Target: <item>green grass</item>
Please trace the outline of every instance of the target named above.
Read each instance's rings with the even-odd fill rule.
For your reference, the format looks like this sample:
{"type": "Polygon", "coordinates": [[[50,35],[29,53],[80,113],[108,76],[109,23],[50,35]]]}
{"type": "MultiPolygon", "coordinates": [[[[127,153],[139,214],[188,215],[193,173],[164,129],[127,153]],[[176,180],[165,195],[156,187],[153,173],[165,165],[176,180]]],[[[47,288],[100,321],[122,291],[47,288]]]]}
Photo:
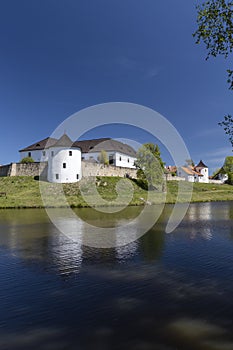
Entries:
{"type": "MultiPolygon", "coordinates": [[[[93,194],[90,189],[90,184],[88,179],[83,180],[79,183],[61,185],[42,182],[46,195],[46,206],[57,207],[67,205],[62,200],[62,196],[63,190],[68,204],[73,207],[85,207],[89,206],[88,201],[97,199],[98,193],[106,202],[99,205],[121,205],[127,199],[131,189],[125,183],[121,183],[122,197],[120,201],[116,202],[117,195],[116,184],[123,178],[111,177],[103,177],[97,179],[97,194],[93,194]],[[80,189],[80,185],[86,198],[86,201],[81,194],[80,189]]],[[[40,193],[39,182],[32,177],[2,177],[0,180],[0,192],[6,192],[8,197],[0,196],[0,208],[40,208],[44,206],[40,193]]],[[[229,200],[233,200],[233,186],[227,185],[205,184],[195,183],[193,187],[192,202],[222,201],[229,200]]],[[[133,191],[133,197],[129,205],[142,205],[147,199],[148,192],[140,187],[134,181],[128,180],[131,184],[133,191]]],[[[166,203],[175,203],[178,190],[178,181],[167,181],[166,203]]],[[[159,203],[164,201],[164,194],[158,191],[154,191],[150,203],[159,203]]],[[[181,196],[180,201],[185,203],[190,184],[188,183],[183,183],[184,189],[181,196]]]]}

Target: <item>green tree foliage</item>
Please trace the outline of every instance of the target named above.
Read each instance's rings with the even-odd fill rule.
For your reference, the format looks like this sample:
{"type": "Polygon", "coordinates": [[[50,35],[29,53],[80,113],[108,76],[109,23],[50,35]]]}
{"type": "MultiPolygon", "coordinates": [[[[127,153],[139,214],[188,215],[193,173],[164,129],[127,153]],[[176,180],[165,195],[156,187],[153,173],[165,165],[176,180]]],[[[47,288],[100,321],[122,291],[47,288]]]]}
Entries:
{"type": "Polygon", "coordinates": [[[149,190],[160,187],[164,182],[164,163],[161,158],[160,151],[158,146],[151,143],[147,143],[138,149],[137,154],[136,167],[138,168],[137,175],[138,179],[144,181],[142,182],[147,182],[149,190]]]}
{"type": "Polygon", "coordinates": [[[98,159],[99,163],[106,165],[109,165],[109,160],[107,152],[105,150],[101,150],[101,152],[99,156],[98,155],[98,159]]]}
{"type": "Polygon", "coordinates": [[[227,173],[228,177],[227,183],[233,185],[233,156],[229,156],[225,158],[225,161],[223,167],[224,171],[227,173]]]}
{"type": "MultiPolygon", "coordinates": [[[[193,34],[198,44],[202,41],[205,45],[207,50],[207,59],[211,56],[215,57],[219,55],[223,55],[226,59],[232,52],[233,48],[233,2],[225,0],[209,0],[200,5],[197,5],[198,16],[197,19],[198,28],[194,34],[193,34]]],[[[228,72],[228,81],[230,85],[229,87],[233,90],[233,71],[229,69],[228,72]]]]}
{"type": "Polygon", "coordinates": [[[226,134],[227,135],[228,135],[230,143],[231,143],[233,149],[233,118],[229,115],[228,115],[224,117],[224,121],[222,121],[222,122],[218,124],[223,127],[226,134]]]}
{"type": "Polygon", "coordinates": [[[34,161],[35,160],[31,157],[26,157],[22,158],[23,159],[19,162],[22,163],[33,163],[34,161]]]}
{"type": "Polygon", "coordinates": [[[194,168],[195,164],[194,161],[191,159],[187,159],[185,162],[185,166],[193,166],[194,168]]]}
{"type": "MultiPolygon", "coordinates": [[[[216,57],[220,55],[226,58],[232,53],[233,49],[233,1],[225,0],[209,0],[197,6],[198,15],[197,20],[198,27],[196,31],[193,35],[196,39],[196,43],[198,44],[202,41],[205,45],[207,50],[207,59],[211,56],[216,57]]],[[[219,125],[224,127],[226,134],[230,136],[229,139],[233,147],[233,118],[228,114],[219,125]]],[[[229,89],[233,90],[233,69],[227,69],[228,77],[229,89]]]]}

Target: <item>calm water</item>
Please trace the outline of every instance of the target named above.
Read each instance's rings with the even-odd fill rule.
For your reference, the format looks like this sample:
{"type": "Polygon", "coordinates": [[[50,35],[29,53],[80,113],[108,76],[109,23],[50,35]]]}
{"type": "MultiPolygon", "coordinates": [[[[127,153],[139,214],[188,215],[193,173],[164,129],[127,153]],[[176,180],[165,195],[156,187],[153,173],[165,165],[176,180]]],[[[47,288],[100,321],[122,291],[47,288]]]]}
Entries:
{"type": "MultiPolygon", "coordinates": [[[[162,350],[180,349],[217,350],[233,350],[233,202],[217,203],[192,204],[182,224],[171,234],[165,234],[164,229],[172,206],[166,207],[158,223],[140,239],[124,247],[113,249],[101,249],[86,247],[73,242],[58,232],[50,222],[43,210],[0,210],[0,349],[54,349],[103,350],[107,349],[162,350]]],[[[139,208],[129,208],[123,212],[121,217],[114,215],[104,215],[105,225],[117,225],[119,220],[132,218],[138,215],[139,208]]],[[[88,221],[97,224],[104,220],[102,216],[87,208],[76,211],[88,221]]]]}

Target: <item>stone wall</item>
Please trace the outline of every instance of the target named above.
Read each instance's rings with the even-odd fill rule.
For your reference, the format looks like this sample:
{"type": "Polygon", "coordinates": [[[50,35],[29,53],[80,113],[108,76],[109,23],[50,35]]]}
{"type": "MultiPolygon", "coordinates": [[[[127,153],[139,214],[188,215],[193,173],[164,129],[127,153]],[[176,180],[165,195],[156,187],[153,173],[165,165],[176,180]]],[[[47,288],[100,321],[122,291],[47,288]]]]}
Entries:
{"type": "Polygon", "coordinates": [[[36,162],[32,163],[16,163],[16,168],[15,175],[13,174],[10,176],[39,176],[46,179],[47,177],[47,162],[36,162]]]}
{"type": "Polygon", "coordinates": [[[0,166],[0,177],[3,177],[10,176],[11,172],[11,170],[12,164],[8,164],[6,165],[0,166]]]}
{"type": "Polygon", "coordinates": [[[1,166],[0,167],[0,177],[7,176],[39,176],[44,179],[48,178],[47,177],[47,162],[36,162],[32,163],[12,163],[7,165],[1,166]]]}
{"type": "Polygon", "coordinates": [[[93,163],[82,161],[82,175],[83,177],[94,176],[115,176],[124,177],[127,175],[133,178],[137,177],[136,172],[137,174],[137,170],[128,168],[119,167],[111,166],[112,165],[106,166],[102,164],[93,163]]]}
{"type": "MultiPolygon", "coordinates": [[[[0,176],[39,176],[43,179],[47,179],[47,173],[48,169],[47,162],[34,162],[32,163],[13,163],[6,165],[0,167],[0,176]]],[[[82,161],[82,177],[95,176],[114,176],[125,177],[127,173],[131,178],[136,178],[136,170],[134,169],[120,167],[110,166],[105,166],[101,164],[93,163],[82,161]]]]}

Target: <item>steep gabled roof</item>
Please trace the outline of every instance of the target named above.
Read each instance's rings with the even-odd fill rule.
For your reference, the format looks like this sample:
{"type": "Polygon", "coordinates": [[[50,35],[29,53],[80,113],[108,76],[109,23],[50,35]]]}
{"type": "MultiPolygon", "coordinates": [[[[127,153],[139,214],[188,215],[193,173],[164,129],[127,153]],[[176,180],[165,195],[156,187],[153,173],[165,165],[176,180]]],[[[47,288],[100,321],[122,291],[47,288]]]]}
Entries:
{"type": "Polygon", "coordinates": [[[73,145],[73,141],[65,134],[63,134],[54,144],[50,145],[46,145],[46,148],[55,147],[72,147],[73,145]]]}
{"type": "Polygon", "coordinates": [[[19,150],[19,152],[27,151],[42,150],[44,149],[46,145],[49,146],[53,145],[57,140],[58,139],[52,138],[46,137],[48,138],[46,138],[31,145],[23,149],[19,150]]]}
{"type": "Polygon", "coordinates": [[[210,177],[213,179],[217,179],[220,174],[225,175],[226,173],[226,172],[222,166],[218,171],[219,172],[215,172],[217,173],[213,176],[210,177]]]}
{"type": "Polygon", "coordinates": [[[203,162],[201,159],[200,162],[199,162],[197,166],[196,164],[196,168],[200,167],[201,168],[208,168],[203,162]]]}

